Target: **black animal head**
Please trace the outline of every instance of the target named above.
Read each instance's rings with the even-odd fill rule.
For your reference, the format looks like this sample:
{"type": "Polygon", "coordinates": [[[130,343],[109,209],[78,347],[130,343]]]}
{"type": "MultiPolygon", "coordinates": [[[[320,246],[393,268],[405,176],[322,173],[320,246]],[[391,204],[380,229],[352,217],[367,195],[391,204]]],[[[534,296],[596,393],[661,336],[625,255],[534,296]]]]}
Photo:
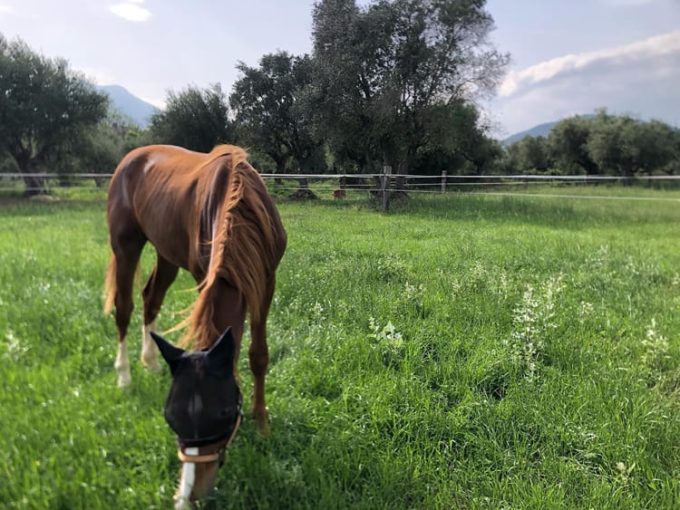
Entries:
{"type": "Polygon", "coordinates": [[[187,352],[169,343],[159,335],[151,333],[171,371],[173,381],[165,406],[165,419],[177,436],[182,447],[201,446],[216,442],[230,436],[237,425],[237,421],[241,411],[241,392],[234,375],[235,341],[228,327],[215,344],[208,350],[196,352],[187,352]]]}

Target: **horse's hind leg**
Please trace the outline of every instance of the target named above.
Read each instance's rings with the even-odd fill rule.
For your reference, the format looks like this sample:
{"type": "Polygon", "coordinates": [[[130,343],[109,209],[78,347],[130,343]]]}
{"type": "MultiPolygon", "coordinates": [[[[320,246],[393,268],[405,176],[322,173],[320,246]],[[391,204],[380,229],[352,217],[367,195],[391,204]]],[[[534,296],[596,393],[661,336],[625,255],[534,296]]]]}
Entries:
{"type": "Polygon", "coordinates": [[[135,274],[145,239],[140,232],[133,232],[123,236],[115,236],[112,231],[112,244],[115,260],[115,317],[119,335],[118,350],[114,366],[118,374],[118,386],[122,388],[129,386],[131,380],[126,337],[130,319],[133,309],[133,286],[135,274]]]}
{"type": "Polygon", "coordinates": [[[151,330],[155,332],[155,321],[160,309],[167,290],[174,281],[177,275],[179,268],[168,261],[158,253],[156,265],[143,290],[144,312],[143,338],[142,342],[141,361],[146,367],[152,371],[157,371],[161,368],[158,362],[158,350],[153,340],[150,335],[151,330]]]}
{"type": "Polygon", "coordinates": [[[273,278],[269,285],[268,291],[260,310],[259,319],[251,321],[251,344],[249,350],[249,355],[250,367],[254,377],[254,386],[252,412],[253,417],[255,418],[260,432],[267,433],[268,429],[267,416],[268,414],[265,401],[265,377],[269,361],[268,348],[266,336],[266,323],[270,305],[273,295],[275,284],[273,278]]]}

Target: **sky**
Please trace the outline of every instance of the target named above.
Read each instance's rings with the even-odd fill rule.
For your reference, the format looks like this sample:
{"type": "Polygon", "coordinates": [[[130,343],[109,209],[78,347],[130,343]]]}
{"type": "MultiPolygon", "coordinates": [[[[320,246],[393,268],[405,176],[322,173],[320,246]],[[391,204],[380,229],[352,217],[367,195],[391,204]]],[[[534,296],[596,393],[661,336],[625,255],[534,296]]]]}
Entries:
{"type": "MultiPolygon", "coordinates": [[[[680,0],[488,0],[487,7],[497,26],[491,37],[499,51],[510,53],[512,62],[495,98],[482,104],[497,136],[501,137],[570,115],[589,113],[600,107],[646,119],[655,117],[680,127],[680,0]]],[[[119,84],[140,97],[161,107],[168,90],[179,90],[189,85],[204,87],[217,81],[228,91],[239,75],[235,67],[239,61],[255,66],[261,56],[281,49],[297,55],[311,51],[312,0],[0,0],[0,32],[9,39],[19,37],[45,55],[63,57],[98,84],[119,84]]]]}

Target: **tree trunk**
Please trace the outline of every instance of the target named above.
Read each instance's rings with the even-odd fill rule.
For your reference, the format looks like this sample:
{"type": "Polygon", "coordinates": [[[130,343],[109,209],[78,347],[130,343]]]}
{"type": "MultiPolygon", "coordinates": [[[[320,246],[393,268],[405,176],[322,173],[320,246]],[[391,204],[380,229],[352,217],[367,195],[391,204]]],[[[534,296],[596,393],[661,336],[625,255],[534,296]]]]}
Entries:
{"type": "Polygon", "coordinates": [[[46,179],[42,177],[36,177],[29,175],[36,172],[35,166],[28,155],[26,154],[15,158],[16,162],[25,184],[25,188],[24,195],[28,197],[39,195],[47,193],[46,184],[46,179]]]}
{"type": "Polygon", "coordinates": [[[588,176],[593,175],[599,175],[599,170],[597,164],[594,163],[587,160],[576,160],[577,164],[580,165],[588,176]]]}
{"type": "Polygon", "coordinates": [[[390,194],[392,198],[399,199],[408,198],[407,189],[407,181],[405,175],[411,167],[409,160],[411,159],[409,155],[407,155],[407,159],[398,162],[394,168],[394,172],[396,175],[392,186],[394,190],[390,194]]]}
{"type": "Polygon", "coordinates": [[[46,179],[42,177],[38,177],[27,175],[23,175],[23,179],[25,184],[25,190],[24,192],[25,196],[30,197],[38,195],[47,194],[46,179]]]}
{"type": "Polygon", "coordinates": [[[632,186],[634,177],[633,169],[626,165],[619,165],[619,173],[623,178],[622,183],[626,186],[632,186]]]}
{"type": "Polygon", "coordinates": [[[379,176],[374,176],[373,179],[373,189],[370,193],[375,197],[379,197],[380,195],[380,191],[382,187],[382,178],[379,176]]]}
{"type": "MultiPolygon", "coordinates": [[[[286,169],[286,160],[275,156],[274,154],[269,153],[269,155],[274,161],[276,165],[275,174],[280,174],[285,173],[286,169]]],[[[274,177],[274,182],[275,186],[283,186],[283,179],[280,177],[274,177]]]]}
{"type": "MultiPolygon", "coordinates": [[[[279,156],[275,154],[269,153],[269,155],[274,161],[276,165],[276,169],[275,174],[282,174],[286,173],[287,158],[283,157],[279,157],[279,156]]],[[[274,177],[274,181],[277,186],[283,185],[283,179],[279,177],[274,177]]]]}

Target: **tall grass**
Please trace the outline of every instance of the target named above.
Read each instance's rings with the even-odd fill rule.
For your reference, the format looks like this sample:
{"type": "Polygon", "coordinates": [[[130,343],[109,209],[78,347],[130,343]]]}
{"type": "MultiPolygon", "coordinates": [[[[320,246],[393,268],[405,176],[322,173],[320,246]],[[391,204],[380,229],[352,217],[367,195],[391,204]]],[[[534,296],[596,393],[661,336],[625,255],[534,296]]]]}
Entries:
{"type": "MultiPolygon", "coordinates": [[[[664,202],[616,202],[453,195],[415,199],[384,215],[361,203],[279,204],[291,240],[280,271],[269,327],[271,364],[266,384],[272,434],[262,439],[248,419],[231,448],[211,508],[676,508],[680,495],[680,206],[664,202]]],[[[0,508],[168,508],[174,491],[178,468],[174,440],[161,415],[170,376],[149,374],[133,362],[133,387],[123,394],[116,388],[113,367],[116,334],[113,319],[101,314],[101,289],[108,251],[102,201],[39,204],[14,201],[0,208],[0,508]]],[[[170,292],[160,318],[161,327],[170,328],[195,296],[191,279],[182,274],[170,292]]],[[[139,302],[131,330],[131,356],[138,359],[141,324],[139,302]]],[[[251,383],[245,355],[239,368],[248,404],[251,383]]],[[[154,256],[146,250],[142,273],[148,275],[154,256]]],[[[650,197],[670,196],[650,190],[650,197]]]]}

